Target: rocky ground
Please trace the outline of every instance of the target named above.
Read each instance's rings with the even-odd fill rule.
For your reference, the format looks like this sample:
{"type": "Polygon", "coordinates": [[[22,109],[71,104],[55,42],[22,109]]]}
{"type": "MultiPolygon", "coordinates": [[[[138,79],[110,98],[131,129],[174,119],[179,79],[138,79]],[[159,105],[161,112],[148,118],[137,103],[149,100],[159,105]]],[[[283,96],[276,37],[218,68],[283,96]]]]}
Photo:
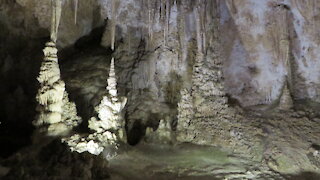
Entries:
{"type": "MultiPolygon", "coordinates": [[[[42,145],[35,145],[24,148],[9,158],[0,160],[0,178],[5,179],[108,179],[215,179],[270,179],[315,180],[320,178],[320,155],[319,138],[320,129],[318,115],[310,111],[264,112],[250,112],[251,116],[243,116],[241,120],[242,126],[236,130],[229,131],[230,136],[226,136],[210,146],[197,145],[188,143],[178,143],[174,137],[169,141],[164,141],[160,138],[153,138],[154,142],[147,137],[135,146],[122,145],[114,158],[106,160],[106,156],[110,153],[107,149],[99,156],[70,152],[67,146],[62,144],[59,140],[52,140],[46,139],[42,145]],[[233,144],[233,138],[237,138],[238,142],[233,144]],[[233,137],[230,141],[228,141],[228,137],[233,137]],[[252,142],[246,142],[249,138],[252,142]]],[[[196,131],[197,135],[197,143],[201,137],[205,140],[216,137],[217,132],[213,132],[211,127],[196,131]]],[[[236,126],[236,120],[232,126],[236,126]]],[[[152,133],[147,135],[152,137],[152,133]]]]}

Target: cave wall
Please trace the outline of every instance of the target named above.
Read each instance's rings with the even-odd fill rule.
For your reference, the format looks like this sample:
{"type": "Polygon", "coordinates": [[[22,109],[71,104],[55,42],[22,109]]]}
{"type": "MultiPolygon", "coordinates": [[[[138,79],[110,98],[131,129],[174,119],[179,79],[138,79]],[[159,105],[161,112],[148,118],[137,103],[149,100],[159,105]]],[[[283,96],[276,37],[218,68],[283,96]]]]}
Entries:
{"type": "MultiPolygon", "coordinates": [[[[115,64],[119,82],[118,87],[120,94],[128,97],[128,103],[125,111],[130,127],[138,120],[146,125],[155,126],[154,122],[167,118],[174,119],[181,88],[190,88],[192,68],[197,48],[209,46],[209,42],[198,39],[207,40],[206,35],[210,34],[210,25],[219,26],[218,36],[222,43],[226,92],[243,106],[247,107],[262,104],[271,104],[279,98],[286,76],[290,76],[290,90],[295,100],[307,99],[319,102],[319,65],[317,49],[318,44],[319,6],[316,0],[284,0],[280,1],[270,0],[263,1],[247,0],[238,1],[228,0],[179,1],[141,0],[79,0],[77,9],[74,1],[63,1],[62,17],[58,37],[58,46],[61,51],[61,62],[62,76],[73,100],[78,101],[77,105],[85,119],[93,115],[93,107],[98,104],[102,97],[106,83],[109,62],[112,54],[116,60],[115,64]],[[102,28],[98,39],[93,39],[90,43],[78,41],[98,27],[102,28]],[[110,48],[113,40],[113,32],[115,32],[115,52],[100,50],[110,48]],[[219,17],[219,24],[213,21],[214,17],[219,17]],[[90,46],[95,43],[96,50],[90,46]],[[209,12],[210,8],[217,11],[209,12]]],[[[0,46],[1,92],[1,103],[6,105],[1,111],[3,121],[8,122],[17,117],[19,122],[26,118],[26,122],[31,122],[34,114],[34,100],[37,84],[35,77],[38,73],[42,54],[41,50],[49,35],[50,23],[50,0],[18,0],[14,1],[6,0],[0,2],[0,46]]]]}

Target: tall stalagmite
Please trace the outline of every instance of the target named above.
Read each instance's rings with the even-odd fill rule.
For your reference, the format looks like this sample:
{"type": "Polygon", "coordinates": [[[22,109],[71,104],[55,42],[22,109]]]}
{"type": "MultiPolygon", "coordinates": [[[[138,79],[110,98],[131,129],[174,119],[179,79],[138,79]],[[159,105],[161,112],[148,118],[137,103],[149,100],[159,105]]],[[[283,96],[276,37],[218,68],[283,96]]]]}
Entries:
{"type": "MultiPolygon", "coordinates": [[[[178,106],[178,135],[177,137],[179,141],[192,141],[196,138],[202,138],[200,133],[198,133],[202,127],[209,126],[204,123],[211,122],[212,127],[219,128],[219,121],[224,119],[231,114],[227,102],[228,102],[224,88],[224,84],[222,72],[222,58],[219,39],[217,35],[217,26],[214,21],[215,21],[214,12],[204,15],[206,7],[202,2],[198,1],[197,11],[196,11],[195,15],[197,30],[197,51],[195,57],[195,61],[192,74],[192,87],[191,91],[185,90],[181,91],[181,100],[178,106]],[[203,24],[205,19],[209,17],[212,22],[208,24],[215,24],[212,26],[208,26],[206,30],[203,24]],[[205,36],[207,31],[211,32],[210,36],[205,36]],[[210,43],[208,46],[204,43],[210,43]],[[216,118],[213,122],[212,118],[216,118]],[[203,38],[210,38],[206,40],[203,38]]],[[[197,141],[203,141],[198,139],[197,141]]]]}
{"type": "Polygon", "coordinates": [[[95,118],[91,118],[89,122],[89,128],[97,132],[98,133],[102,133],[106,131],[109,131],[115,134],[118,138],[117,140],[123,139],[124,137],[124,121],[121,116],[121,112],[125,105],[127,100],[124,96],[124,98],[118,98],[117,93],[116,84],[117,86],[115,71],[114,62],[114,58],[112,58],[110,68],[109,77],[107,81],[108,82],[108,86],[106,88],[107,92],[108,92],[106,96],[104,96],[99,106],[96,107],[96,112],[98,113],[99,121],[95,118]]]}
{"type": "Polygon", "coordinates": [[[77,125],[81,122],[81,118],[77,114],[76,108],[74,103],[69,102],[68,95],[65,89],[65,83],[61,79],[60,70],[59,68],[56,44],[59,24],[61,15],[61,0],[52,1],[51,41],[47,43],[43,51],[44,53],[44,59],[41,65],[39,77],[37,78],[40,84],[40,88],[36,98],[39,104],[37,108],[39,114],[37,118],[33,123],[35,126],[39,127],[41,132],[45,132],[48,136],[57,136],[66,135],[73,127],[77,125]]]}

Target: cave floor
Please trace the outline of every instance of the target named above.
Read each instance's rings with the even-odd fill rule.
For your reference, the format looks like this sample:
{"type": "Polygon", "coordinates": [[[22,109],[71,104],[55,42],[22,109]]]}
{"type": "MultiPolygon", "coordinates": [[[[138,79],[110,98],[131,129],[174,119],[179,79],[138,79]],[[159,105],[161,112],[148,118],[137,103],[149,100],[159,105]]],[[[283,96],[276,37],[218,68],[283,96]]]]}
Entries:
{"type": "Polygon", "coordinates": [[[267,169],[262,167],[258,162],[254,162],[236,155],[227,152],[211,146],[201,146],[189,144],[171,145],[155,145],[143,143],[134,147],[130,147],[119,154],[109,161],[110,173],[112,179],[183,179],[283,179],[280,175],[267,169]]]}

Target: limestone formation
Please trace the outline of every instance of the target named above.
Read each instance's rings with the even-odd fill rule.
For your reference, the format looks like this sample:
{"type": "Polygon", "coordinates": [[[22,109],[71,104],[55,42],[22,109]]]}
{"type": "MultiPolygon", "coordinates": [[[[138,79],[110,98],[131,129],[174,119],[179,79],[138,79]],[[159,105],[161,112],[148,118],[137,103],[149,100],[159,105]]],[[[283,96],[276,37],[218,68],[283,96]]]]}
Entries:
{"type": "Polygon", "coordinates": [[[279,103],[279,109],[281,110],[285,110],[283,111],[289,110],[293,108],[293,102],[290,91],[288,88],[288,83],[285,83],[283,88],[282,91],[282,92],[279,103]]]}
{"type": "Polygon", "coordinates": [[[62,0],[51,0],[52,11],[51,24],[51,40],[55,43],[57,42],[58,30],[60,22],[61,17],[62,5],[62,0]]]}
{"type": "MultiPolygon", "coordinates": [[[[62,141],[68,144],[71,150],[81,153],[87,151],[92,154],[97,155],[103,152],[104,148],[113,149],[117,149],[121,141],[124,142],[126,141],[125,128],[124,130],[125,122],[122,117],[121,112],[125,105],[128,100],[124,97],[118,98],[116,86],[117,82],[115,71],[114,63],[114,59],[112,58],[110,66],[109,77],[107,80],[108,84],[106,88],[107,92],[107,95],[103,97],[100,104],[95,108],[99,118],[93,117],[89,120],[89,128],[95,132],[86,136],[80,136],[78,133],[68,138],[64,138],[62,141]]],[[[107,155],[108,158],[112,158],[116,153],[109,152],[108,150],[107,155]]]]}
{"type": "Polygon", "coordinates": [[[102,133],[106,131],[109,131],[116,134],[120,139],[118,140],[125,138],[124,135],[124,121],[122,117],[121,116],[121,112],[125,105],[127,101],[128,100],[124,97],[122,98],[118,98],[117,93],[116,84],[117,86],[116,79],[114,63],[114,59],[112,57],[110,68],[109,77],[107,81],[108,85],[106,89],[108,93],[106,96],[104,96],[101,102],[95,109],[98,114],[99,120],[94,117],[89,120],[89,128],[97,132],[98,133],[102,133]]]}
{"type": "Polygon", "coordinates": [[[78,125],[81,121],[81,118],[77,114],[76,108],[74,103],[69,102],[68,95],[65,89],[65,83],[61,79],[60,68],[59,68],[57,51],[56,45],[58,30],[61,14],[61,0],[52,1],[51,36],[51,42],[46,43],[46,46],[43,51],[44,53],[44,58],[40,68],[40,73],[37,79],[41,85],[36,98],[39,103],[37,109],[38,113],[37,119],[32,123],[36,126],[39,127],[41,131],[45,132],[48,136],[59,136],[66,135],[73,127],[78,125]]]}
{"type": "Polygon", "coordinates": [[[56,123],[60,123],[62,120],[62,114],[63,98],[65,90],[65,86],[64,82],[60,78],[60,72],[57,55],[57,50],[53,41],[46,44],[44,51],[45,57],[40,69],[40,73],[38,78],[37,78],[40,84],[40,88],[36,98],[39,104],[37,110],[39,111],[39,115],[37,119],[33,123],[37,126],[41,126],[45,124],[47,125],[51,125],[56,123]]]}
{"type": "Polygon", "coordinates": [[[194,112],[193,101],[191,96],[191,92],[190,92],[186,89],[182,89],[180,93],[181,95],[181,99],[179,103],[178,104],[178,113],[177,136],[177,140],[181,142],[191,142],[193,139],[192,133],[189,132],[192,131],[192,129],[190,125],[192,120],[194,116],[194,112]]]}
{"type": "Polygon", "coordinates": [[[75,104],[69,101],[67,92],[65,90],[65,83],[61,79],[59,65],[58,63],[57,50],[54,42],[50,42],[46,44],[44,51],[45,57],[40,69],[40,73],[38,78],[37,78],[40,84],[40,88],[36,98],[39,103],[37,109],[38,113],[37,119],[32,123],[39,128],[46,133],[50,136],[55,136],[64,135],[70,131],[72,127],[76,126],[81,122],[81,118],[77,114],[75,104]]]}
{"type": "Polygon", "coordinates": [[[164,119],[160,120],[158,128],[154,131],[153,130],[153,129],[149,127],[146,129],[146,133],[145,137],[146,141],[150,143],[165,144],[172,143],[173,141],[173,133],[170,121],[168,120],[170,119],[162,120],[164,119]]]}

